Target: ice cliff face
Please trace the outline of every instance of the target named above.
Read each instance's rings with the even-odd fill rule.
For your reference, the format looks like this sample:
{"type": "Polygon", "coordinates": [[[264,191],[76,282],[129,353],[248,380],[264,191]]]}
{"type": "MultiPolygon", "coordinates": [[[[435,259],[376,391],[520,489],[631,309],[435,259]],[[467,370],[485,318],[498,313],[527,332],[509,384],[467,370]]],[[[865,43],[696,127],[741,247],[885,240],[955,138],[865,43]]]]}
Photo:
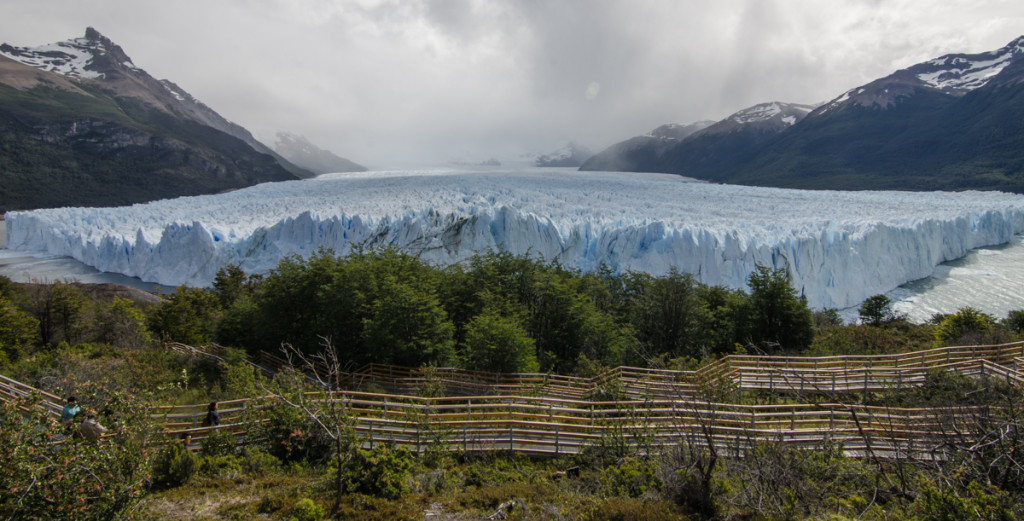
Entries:
{"type": "Polygon", "coordinates": [[[133,276],[166,285],[209,285],[218,269],[232,262],[251,272],[266,272],[287,254],[309,255],[324,246],[344,255],[356,245],[392,246],[440,264],[456,263],[486,248],[536,254],[585,271],[600,267],[663,274],[673,267],[695,275],[702,282],[742,288],[757,264],[784,269],[813,307],[845,307],[931,273],[936,264],[963,256],[971,248],[1003,243],[1024,230],[1024,196],[990,192],[934,193],[806,191],[705,184],[672,175],[526,170],[475,172],[385,172],[333,174],[303,181],[265,184],[216,196],[189,197],[118,208],[69,208],[7,213],[8,248],[70,256],[99,269],[133,276]]]}

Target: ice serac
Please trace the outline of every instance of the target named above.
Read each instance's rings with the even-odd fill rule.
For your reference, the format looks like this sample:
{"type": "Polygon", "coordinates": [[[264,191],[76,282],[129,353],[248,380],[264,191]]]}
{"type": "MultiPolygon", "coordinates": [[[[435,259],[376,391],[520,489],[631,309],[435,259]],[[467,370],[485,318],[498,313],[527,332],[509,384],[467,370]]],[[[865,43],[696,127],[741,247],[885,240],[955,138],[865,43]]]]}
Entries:
{"type": "Polygon", "coordinates": [[[939,263],[961,257],[973,248],[1004,243],[1024,230],[1024,196],[992,192],[925,193],[807,191],[706,184],[672,175],[581,172],[541,169],[520,171],[411,171],[335,174],[302,181],[266,184],[214,196],[189,197],[118,208],[68,208],[7,213],[8,248],[70,256],[99,269],[129,275],[166,285],[209,285],[219,268],[234,263],[249,272],[267,272],[287,255],[307,256],[324,247],[343,255],[358,247],[395,247],[439,264],[457,263],[487,248],[534,254],[585,271],[601,267],[663,274],[674,268],[694,275],[704,283],[743,288],[757,264],[786,270],[794,286],[817,308],[847,307],[906,282],[928,276],[939,263]]]}

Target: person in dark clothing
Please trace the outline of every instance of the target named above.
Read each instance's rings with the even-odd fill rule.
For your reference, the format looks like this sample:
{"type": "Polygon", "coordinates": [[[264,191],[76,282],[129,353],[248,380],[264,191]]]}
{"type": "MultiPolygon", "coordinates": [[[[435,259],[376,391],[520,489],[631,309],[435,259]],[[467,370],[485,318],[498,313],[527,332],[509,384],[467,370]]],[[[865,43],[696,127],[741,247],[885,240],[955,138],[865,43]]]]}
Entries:
{"type": "Polygon", "coordinates": [[[211,402],[208,407],[208,411],[202,426],[209,426],[211,427],[219,425],[220,421],[217,402],[211,402]]]}

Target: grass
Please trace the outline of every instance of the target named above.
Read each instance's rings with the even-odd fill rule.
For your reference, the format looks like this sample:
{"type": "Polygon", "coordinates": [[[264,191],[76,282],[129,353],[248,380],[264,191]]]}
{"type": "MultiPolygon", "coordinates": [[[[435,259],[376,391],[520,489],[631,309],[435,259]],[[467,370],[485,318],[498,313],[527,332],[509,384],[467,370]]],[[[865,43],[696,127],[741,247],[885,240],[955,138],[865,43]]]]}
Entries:
{"type": "MultiPolygon", "coordinates": [[[[428,511],[434,519],[453,520],[486,518],[503,509],[509,519],[594,520],[653,520],[668,521],[687,518],[682,508],[656,496],[638,498],[609,495],[601,486],[598,471],[587,471],[576,477],[566,477],[561,471],[578,463],[570,459],[529,459],[498,454],[486,457],[447,458],[436,468],[417,460],[417,467],[409,479],[412,491],[398,500],[389,500],[361,494],[347,494],[343,497],[336,520],[422,520],[428,511]]],[[[297,464],[265,472],[232,475],[218,474],[198,475],[182,486],[149,494],[138,507],[137,515],[142,520],[222,520],[249,519],[288,520],[299,500],[308,498],[329,512],[334,503],[327,468],[297,464]]]]}

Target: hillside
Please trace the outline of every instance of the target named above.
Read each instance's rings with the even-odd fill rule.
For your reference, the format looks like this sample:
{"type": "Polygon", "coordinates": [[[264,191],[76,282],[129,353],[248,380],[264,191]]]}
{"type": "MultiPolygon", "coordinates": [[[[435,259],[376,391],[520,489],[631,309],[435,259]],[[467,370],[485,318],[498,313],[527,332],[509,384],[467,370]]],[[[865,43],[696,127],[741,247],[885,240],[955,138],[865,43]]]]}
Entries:
{"type": "Polygon", "coordinates": [[[277,156],[254,139],[248,131],[228,121],[167,80],[158,81],[133,64],[121,48],[90,27],[85,37],[32,49],[0,45],[0,211],[63,206],[113,206],[179,196],[221,192],[263,182],[290,180],[312,175],[277,156]]]}
{"type": "Polygon", "coordinates": [[[768,128],[736,122],[736,114],[704,130],[674,142],[652,142],[637,137],[613,146],[582,166],[582,170],[617,170],[673,173],[723,183],[812,189],[997,190],[1024,193],[1024,36],[995,51],[972,55],[962,54],[948,55],[904,69],[849,91],[788,124],[768,128]]]}

